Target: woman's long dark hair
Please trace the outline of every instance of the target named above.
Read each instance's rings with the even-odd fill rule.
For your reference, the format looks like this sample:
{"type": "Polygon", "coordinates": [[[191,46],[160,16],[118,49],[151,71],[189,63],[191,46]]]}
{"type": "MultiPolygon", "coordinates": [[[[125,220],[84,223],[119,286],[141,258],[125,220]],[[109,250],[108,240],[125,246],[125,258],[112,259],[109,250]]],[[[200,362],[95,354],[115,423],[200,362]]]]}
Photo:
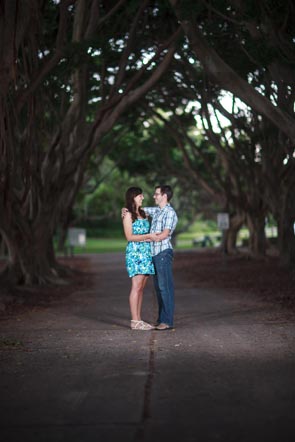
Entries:
{"type": "MultiPolygon", "coordinates": [[[[126,202],[125,206],[131,214],[132,218],[132,222],[133,222],[137,219],[136,206],[134,199],[137,196],[143,193],[141,188],[137,187],[131,187],[126,191],[125,198],[125,202],[126,202]]],[[[146,218],[146,214],[145,214],[144,210],[139,207],[138,211],[140,215],[142,218],[146,218]]]]}

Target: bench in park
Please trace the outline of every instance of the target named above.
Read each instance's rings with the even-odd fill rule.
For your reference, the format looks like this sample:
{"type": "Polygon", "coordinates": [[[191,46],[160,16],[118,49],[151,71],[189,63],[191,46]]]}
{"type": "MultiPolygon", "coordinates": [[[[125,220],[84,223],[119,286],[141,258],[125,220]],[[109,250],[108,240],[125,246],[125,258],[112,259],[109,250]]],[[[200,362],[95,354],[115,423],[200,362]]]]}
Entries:
{"type": "Polygon", "coordinates": [[[193,246],[208,247],[213,247],[214,245],[214,240],[220,241],[221,240],[221,236],[220,235],[214,236],[212,237],[208,235],[205,235],[201,238],[194,238],[192,242],[193,246]]]}

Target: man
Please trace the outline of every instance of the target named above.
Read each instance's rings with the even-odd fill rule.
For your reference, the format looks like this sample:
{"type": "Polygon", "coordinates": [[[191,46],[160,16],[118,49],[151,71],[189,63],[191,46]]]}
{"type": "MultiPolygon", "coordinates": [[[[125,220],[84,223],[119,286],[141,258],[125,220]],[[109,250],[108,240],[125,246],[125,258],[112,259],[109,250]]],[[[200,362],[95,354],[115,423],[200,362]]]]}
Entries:
{"type": "Polygon", "coordinates": [[[156,273],[153,277],[155,289],[157,297],[159,310],[156,330],[168,330],[174,327],[174,286],[172,265],[173,261],[173,250],[171,242],[171,238],[176,226],[178,219],[175,211],[169,203],[173,195],[172,188],[168,185],[160,185],[155,187],[154,199],[155,203],[158,207],[144,207],[144,211],[152,218],[150,233],[158,233],[158,242],[151,242],[152,255],[156,273]]]}

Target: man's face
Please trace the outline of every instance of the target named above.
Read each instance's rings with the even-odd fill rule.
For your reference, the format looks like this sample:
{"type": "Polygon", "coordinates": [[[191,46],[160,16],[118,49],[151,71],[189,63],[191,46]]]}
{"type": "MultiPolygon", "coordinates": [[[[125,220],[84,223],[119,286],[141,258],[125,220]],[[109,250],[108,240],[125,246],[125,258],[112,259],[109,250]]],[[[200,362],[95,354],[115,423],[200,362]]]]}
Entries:
{"type": "Polygon", "coordinates": [[[163,201],[164,197],[164,195],[162,195],[161,190],[160,188],[156,188],[154,193],[153,197],[155,201],[155,204],[160,206],[163,201]]]}

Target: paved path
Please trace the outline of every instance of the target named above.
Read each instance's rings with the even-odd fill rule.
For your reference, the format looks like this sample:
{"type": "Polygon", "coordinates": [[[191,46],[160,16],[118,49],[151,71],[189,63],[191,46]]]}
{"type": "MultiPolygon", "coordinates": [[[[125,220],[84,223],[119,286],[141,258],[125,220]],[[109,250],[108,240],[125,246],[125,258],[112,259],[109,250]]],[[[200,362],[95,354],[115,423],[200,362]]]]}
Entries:
{"type": "MultiPolygon", "coordinates": [[[[121,253],[92,257],[93,276],[87,289],[74,292],[62,302],[53,303],[49,308],[34,310],[1,322],[1,339],[23,342],[19,347],[4,349],[1,353],[0,404],[0,439],[4,442],[175,442],[265,442],[290,442],[295,440],[295,326],[281,311],[241,294],[229,295],[223,291],[205,290],[190,286],[176,271],[177,305],[176,330],[166,332],[142,332],[129,330],[128,294],[129,284],[121,253]]],[[[145,320],[154,320],[156,315],[151,280],[145,293],[144,314],[145,320]]],[[[175,260],[182,259],[179,252],[175,260]]]]}

